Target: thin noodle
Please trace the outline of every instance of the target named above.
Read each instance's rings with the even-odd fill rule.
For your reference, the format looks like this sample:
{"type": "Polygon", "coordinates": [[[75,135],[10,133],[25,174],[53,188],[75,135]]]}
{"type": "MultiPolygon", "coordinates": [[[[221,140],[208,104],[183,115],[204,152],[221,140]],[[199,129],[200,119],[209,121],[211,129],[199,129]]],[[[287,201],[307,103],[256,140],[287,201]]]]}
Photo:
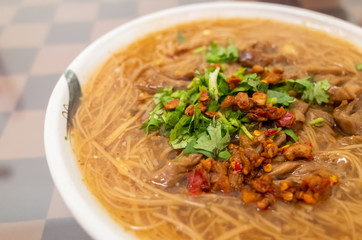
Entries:
{"type": "MultiPolygon", "coordinates": [[[[193,53],[194,49],[209,45],[211,41],[224,45],[231,39],[239,49],[246,49],[261,43],[272,43],[267,53],[269,57],[284,66],[284,76],[291,78],[303,78],[309,75],[314,75],[316,81],[326,79],[334,86],[343,87],[349,90],[353,96],[358,93],[353,91],[361,86],[361,71],[357,71],[355,64],[362,60],[362,51],[347,43],[318,32],[267,20],[256,20],[235,19],[231,20],[208,20],[177,26],[139,40],[115,54],[99,68],[94,71],[87,84],[82,87],[83,95],[81,104],[73,120],[74,127],[71,133],[70,140],[85,183],[89,189],[99,200],[116,222],[142,239],[289,239],[293,240],[306,239],[362,239],[362,145],[360,140],[346,139],[336,133],[330,134],[329,130],[335,130],[335,124],[329,128],[328,122],[320,128],[306,124],[296,132],[301,142],[312,142],[314,157],[312,163],[333,173],[338,177],[339,182],[333,189],[328,199],[315,205],[287,203],[278,200],[270,211],[255,211],[255,204],[242,204],[239,192],[229,196],[217,193],[212,193],[191,197],[187,193],[187,176],[181,179],[178,186],[165,189],[152,183],[149,179],[155,171],[180,154],[169,146],[168,138],[163,136],[164,130],[150,132],[147,136],[140,129],[154,107],[153,96],[157,89],[172,86],[176,89],[185,89],[190,81],[184,81],[191,73],[208,65],[204,58],[205,53],[193,53]],[[180,44],[176,37],[179,29],[186,40],[180,44]],[[353,142],[347,145],[344,141],[353,142]]],[[[235,72],[232,64],[223,71],[226,76],[235,72]]],[[[310,119],[306,113],[306,122],[310,119]]],[[[319,108],[311,105],[310,109],[319,108]]]]}

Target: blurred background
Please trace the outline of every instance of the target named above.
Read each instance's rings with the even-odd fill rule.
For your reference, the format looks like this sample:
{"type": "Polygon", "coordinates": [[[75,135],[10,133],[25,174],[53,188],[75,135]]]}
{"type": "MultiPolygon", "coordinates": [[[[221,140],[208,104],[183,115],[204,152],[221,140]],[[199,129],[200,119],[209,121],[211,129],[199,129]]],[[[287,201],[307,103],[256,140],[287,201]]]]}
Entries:
{"type": "MultiPolygon", "coordinates": [[[[0,239],[8,240],[33,239],[90,239],[74,219],[59,195],[51,179],[45,157],[43,137],[43,127],[46,107],[52,90],[60,76],[71,61],[88,45],[100,36],[114,28],[139,16],[167,8],[194,3],[211,1],[189,0],[75,0],[0,0],[0,239]]],[[[309,9],[331,15],[348,21],[362,27],[362,0],[265,0],[259,2],[269,2],[289,5],[309,9]]]]}

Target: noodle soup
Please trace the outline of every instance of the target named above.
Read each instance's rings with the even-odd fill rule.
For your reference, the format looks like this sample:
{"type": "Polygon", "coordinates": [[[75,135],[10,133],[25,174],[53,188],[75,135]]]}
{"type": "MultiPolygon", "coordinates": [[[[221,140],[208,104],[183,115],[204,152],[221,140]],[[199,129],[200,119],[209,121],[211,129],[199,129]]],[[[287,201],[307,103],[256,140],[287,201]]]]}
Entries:
{"type": "MultiPolygon", "coordinates": [[[[355,67],[362,61],[362,52],[348,43],[319,32],[275,21],[255,19],[221,19],[198,21],[172,27],[149,35],[136,41],[112,56],[95,72],[84,87],[82,102],[73,121],[74,127],[71,133],[71,142],[86,185],[118,223],[142,239],[350,239],[358,239],[362,236],[360,216],[362,195],[361,164],[362,151],[361,124],[361,106],[362,72],[355,67]],[[197,99],[185,101],[187,106],[195,105],[192,113],[185,113],[185,107],[175,121],[192,118],[199,109],[208,127],[212,122],[215,129],[219,121],[221,126],[220,135],[224,138],[228,135],[230,139],[224,147],[211,152],[195,147],[202,140],[195,135],[193,150],[185,153],[192,140],[172,141],[172,128],[166,125],[166,120],[152,125],[153,118],[162,118],[164,112],[171,113],[180,106],[182,89],[186,91],[197,80],[208,78],[208,88],[199,88],[197,99]],[[173,178],[166,181],[168,174],[159,171],[180,161],[180,156],[197,156],[173,178]],[[217,78],[224,78],[228,94],[237,101],[225,106],[226,95],[222,95],[220,84],[212,91],[209,80],[216,73],[217,78]],[[315,96],[304,95],[308,88],[299,89],[300,79],[307,79],[315,87],[326,79],[328,86],[322,91],[312,90],[315,96]],[[247,163],[234,157],[250,148],[259,155],[254,162],[250,157],[246,160],[254,166],[245,171],[247,163]],[[195,177],[199,168],[211,175],[203,178],[210,186],[195,186],[195,177]],[[228,130],[224,125],[229,121],[226,108],[241,114],[228,130]],[[228,171],[223,180],[212,180],[219,165],[228,171]],[[262,176],[268,176],[269,182],[265,191],[255,185],[262,176]],[[169,96],[160,109],[155,110],[155,96],[169,96]],[[269,109],[282,112],[279,117],[261,119],[269,109]],[[280,95],[272,98],[270,90],[284,93],[283,98],[289,103],[282,103],[280,95]],[[249,106],[241,108],[242,102],[235,99],[246,95],[249,106]],[[276,152],[268,156],[268,144],[276,144],[276,152]],[[284,121],[288,112],[295,118],[293,124],[284,121]],[[247,147],[248,142],[259,138],[265,136],[256,145],[247,147]],[[288,133],[280,144],[276,143],[281,132],[288,133]],[[243,180],[231,181],[231,174],[242,176],[243,180]],[[207,91],[206,100],[201,101],[203,89],[207,91]],[[258,106],[265,111],[260,116],[258,106]],[[243,84],[254,75],[247,86],[243,84]],[[298,147],[297,142],[304,144],[302,149],[298,147]],[[206,110],[202,111],[201,104],[206,105],[206,110]],[[215,109],[210,109],[213,100],[215,109]],[[312,185],[313,181],[324,182],[312,185]],[[261,88],[266,84],[269,90],[261,88]],[[254,86],[257,91],[250,92],[254,86]],[[238,160],[241,167],[236,167],[238,160]]],[[[198,125],[193,131],[201,129],[203,125],[198,125]]]]}

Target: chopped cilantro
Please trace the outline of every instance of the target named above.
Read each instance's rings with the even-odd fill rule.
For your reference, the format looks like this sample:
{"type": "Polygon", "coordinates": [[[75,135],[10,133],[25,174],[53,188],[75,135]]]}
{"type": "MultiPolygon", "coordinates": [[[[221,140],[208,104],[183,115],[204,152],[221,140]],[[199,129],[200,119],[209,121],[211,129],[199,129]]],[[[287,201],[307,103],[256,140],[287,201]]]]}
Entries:
{"type": "Polygon", "coordinates": [[[305,78],[293,80],[292,79],[287,81],[288,84],[292,84],[297,92],[301,92],[307,89],[309,89],[313,88],[313,84],[311,80],[311,77],[307,77],[305,78]]]}
{"type": "Polygon", "coordinates": [[[64,139],[67,141],[68,139],[68,137],[66,135],[64,139]]]}
{"type": "Polygon", "coordinates": [[[141,129],[145,129],[146,136],[148,135],[149,131],[155,131],[160,129],[160,124],[162,121],[162,119],[158,117],[153,114],[151,114],[151,117],[147,120],[149,121],[144,122],[142,126],[141,125],[141,129]]]}
{"type": "Polygon", "coordinates": [[[205,150],[199,149],[195,149],[194,147],[197,143],[196,139],[192,139],[187,145],[183,151],[181,152],[184,154],[196,153],[200,153],[208,157],[213,157],[213,154],[210,152],[205,150]]]}
{"type": "Polygon", "coordinates": [[[220,115],[220,120],[221,120],[223,124],[225,129],[227,129],[230,134],[235,133],[238,129],[240,126],[240,124],[238,120],[234,118],[230,118],[228,119],[225,115],[220,112],[218,112],[219,117],[220,115]]]}
{"type": "MultiPolygon", "coordinates": [[[[331,84],[326,80],[315,82],[312,77],[308,77],[300,79],[283,80],[274,85],[270,85],[262,81],[260,76],[254,73],[245,73],[246,68],[240,67],[233,75],[241,79],[236,88],[230,90],[224,71],[227,67],[226,63],[231,63],[238,60],[238,49],[234,44],[224,47],[220,47],[213,41],[209,47],[203,46],[194,50],[193,53],[200,53],[207,50],[206,59],[208,63],[224,63],[216,67],[212,66],[196,72],[194,78],[185,90],[175,90],[171,87],[166,87],[157,91],[153,98],[155,106],[148,119],[141,127],[147,135],[149,131],[155,131],[159,130],[161,135],[169,137],[169,143],[173,149],[181,149],[183,154],[200,153],[207,157],[211,157],[217,160],[227,160],[231,157],[227,147],[233,136],[244,134],[253,141],[254,137],[251,132],[260,128],[260,123],[248,118],[248,112],[237,108],[235,104],[231,107],[219,108],[227,96],[234,96],[239,92],[246,92],[250,98],[254,92],[260,91],[268,94],[267,101],[279,107],[286,107],[295,102],[297,98],[289,96],[288,91],[293,90],[297,93],[297,97],[310,104],[317,103],[328,103],[329,99],[328,91],[331,84]],[[206,111],[216,111],[219,118],[210,119],[200,108],[200,94],[203,90],[207,90],[211,99],[206,102],[207,107],[206,111]],[[166,104],[175,98],[180,100],[175,109],[165,109],[166,104]],[[186,107],[193,104],[194,110],[192,116],[186,116],[185,111],[186,107]]],[[[294,132],[288,128],[279,129],[279,131],[283,130],[291,141],[297,142],[298,138],[294,132]]],[[[324,123],[324,118],[318,118],[308,123],[315,126],[319,126],[324,123]]],[[[178,31],[177,40],[181,42],[185,41],[182,31],[178,31]]],[[[273,121],[267,123],[273,125],[273,121]]],[[[270,104],[264,107],[269,108],[270,104]]]]}
{"type": "Polygon", "coordinates": [[[287,83],[288,84],[295,89],[297,93],[301,93],[301,99],[306,102],[310,104],[312,104],[314,100],[319,104],[324,103],[328,103],[329,99],[328,90],[329,89],[331,85],[330,84],[327,80],[320,81],[315,83],[313,82],[311,77],[306,77],[306,78],[294,80],[288,80],[287,83]]]}
{"type": "Polygon", "coordinates": [[[208,111],[217,111],[219,109],[220,105],[218,102],[219,101],[214,100],[210,100],[208,103],[208,111]]]}
{"type": "Polygon", "coordinates": [[[327,80],[323,80],[316,83],[314,89],[314,98],[318,104],[324,103],[328,103],[329,101],[329,95],[327,94],[328,90],[329,89],[331,85],[330,84],[327,80]]]}
{"type": "Polygon", "coordinates": [[[253,91],[260,91],[266,93],[268,89],[269,85],[267,83],[260,81],[260,77],[258,75],[254,73],[255,74],[251,74],[245,75],[245,76],[242,82],[242,84],[245,83],[250,86],[253,91]]]}
{"type": "Polygon", "coordinates": [[[206,61],[210,63],[225,63],[236,62],[238,58],[238,50],[236,46],[237,45],[230,44],[229,46],[225,47],[219,47],[216,43],[212,42],[211,43],[209,48],[208,46],[208,51],[206,55],[206,61]]]}
{"type": "Polygon", "coordinates": [[[210,98],[214,100],[218,101],[222,96],[227,95],[229,90],[228,85],[226,82],[226,78],[224,74],[220,72],[220,68],[216,67],[218,68],[206,68],[203,75],[202,73],[196,72],[196,76],[193,80],[188,86],[189,91],[200,92],[205,89],[206,90],[210,93],[210,98]]]}
{"type": "Polygon", "coordinates": [[[273,104],[278,104],[286,106],[288,106],[292,103],[296,101],[296,99],[295,98],[290,96],[286,93],[281,92],[272,90],[268,90],[267,92],[268,98],[268,102],[270,102],[273,104]]]}
{"type": "Polygon", "coordinates": [[[211,122],[207,128],[207,131],[202,133],[196,141],[191,141],[186,147],[183,153],[201,153],[209,157],[212,157],[216,159],[221,159],[228,160],[231,156],[226,149],[231,139],[228,130],[224,135],[222,129],[222,125],[220,121],[214,118],[211,122]]]}
{"type": "Polygon", "coordinates": [[[243,79],[241,83],[234,89],[233,88],[232,93],[239,92],[245,92],[249,90],[252,90],[253,92],[257,91],[261,91],[265,93],[267,92],[269,85],[266,83],[261,81],[259,76],[256,74],[251,74],[243,75],[241,74],[245,71],[239,69],[239,70],[236,75],[240,78],[243,79]]]}
{"type": "MultiPolygon", "coordinates": [[[[192,117],[191,117],[184,115],[179,120],[173,129],[171,130],[170,135],[170,140],[171,146],[175,149],[183,148],[185,147],[187,143],[186,141],[186,144],[182,144],[180,145],[185,145],[182,147],[175,147],[175,144],[180,144],[181,141],[178,137],[182,136],[182,134],[187,134],[188,132],[188,125],[191,121],[192,117]],[[174,141],[177,139],[178,139],[178,141],[174,141]]],[[[183,140],[185,140],[184,138],[183,140]]]]}

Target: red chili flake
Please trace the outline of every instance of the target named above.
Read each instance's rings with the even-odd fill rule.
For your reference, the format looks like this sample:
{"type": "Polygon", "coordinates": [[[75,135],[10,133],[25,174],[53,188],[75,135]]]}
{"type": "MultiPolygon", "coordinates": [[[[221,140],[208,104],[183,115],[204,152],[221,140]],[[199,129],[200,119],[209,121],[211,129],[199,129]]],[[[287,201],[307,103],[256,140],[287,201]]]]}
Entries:
{"type": "Polygon", "coordinates": [[[190,195],[198,195],[202,192],[201,191],[205,192],[209,192],[210,188],[210,183],[204,178],[202,173],[201,170],[189,170],[188,173],[188,191],[190,195]]]}
{"type": "Polygon", "coordinates": [[[312,147],[312,144],[309,140],[308,142],[305,142],[305,144],[310,145],[308,146],[312,147]]]}
{"type": "Polygon", "coordinates": [[[288,112],[283,116],[283,117],[278,120],[279,125],[283,127],[291,126],[296,124],[295,121],[295,117],[292,113],[288,112]]]}
{"type": "Polygon", "coordinates": [[[234,171],[236,171],[237,172],[242,170],[242,166],[240,162],[239,161],[235,161],[235,166],[234,171]]]}
{"type": "Polygon", "coordinates": [[[268,129],[265,134],[268,138],[269,137],[273,136],[279,132],[279,130],[275,129],[268,129]]]}

